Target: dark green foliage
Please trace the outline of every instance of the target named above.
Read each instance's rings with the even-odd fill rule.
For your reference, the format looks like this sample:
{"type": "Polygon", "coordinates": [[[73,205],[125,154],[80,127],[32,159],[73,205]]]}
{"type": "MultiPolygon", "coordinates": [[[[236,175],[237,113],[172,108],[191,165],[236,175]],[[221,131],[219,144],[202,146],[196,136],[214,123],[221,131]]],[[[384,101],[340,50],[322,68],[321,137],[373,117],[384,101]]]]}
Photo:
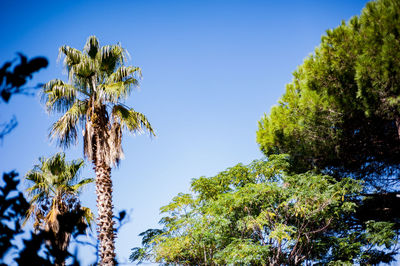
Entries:
{"type": "MultiPolygon", "coordinates": [[[[51,231],[53,230],[48,231],[41,230],[36,233],[32,233],[31,238],[27,240],[23,240],[24,247],[19,252],[19,256],[14,260],[20,265],[31,265],[31,263],[35,261],[35,265],[65,265],[64,263],[68,258],[72,259],[72,265],[80,265],[77,259],[76,254],[72,254],[68,251],[59,247],[58,240],[55,232],[51,231]],[[44,254],[43,258],[40,254],[42,250],[44,254]]],[[[80,235],[84,235],[88,225],[82,220],[85,215],[85,212],[81,210],[75,210],[57,216],[57,219],[60,226],[59,230],[71,235],[75,238],[80,235]]]]}
{"type": "Polygon", "coordinates": [[[26,93],[26,89],[22,88],[32,76],[33,73],[38,71],[43,68],[46,68],[48,64],[48,60],[43,57],[36,57],[28,61],[27,57],[20,53],[18,53],[20,59],[20,63],[15,66],[12,71],[10,69],[14,61],[5,62],[0,69],[0,94],[3,101],[7,103],[12,95],[20,93],[26,93]]]}
{"type": "Polygon", "coordinates": [[[322,38],[320,45],[310,57],[295,71],[293,80],[288,86],[278,105],[272,108],[270,114],[262,117],[257,134],[257,140],[264,154],[288,153],[292,161],[294,171],[300,172],[316,168],[330,174],[341,177],[349,175],[365,180],[367,189],[381,191],[391,191],[399,181],[400,147],[399,132],[400,126],[400,44],[400,2],[396,0],[381,0],[368,3],[359,17],[353,17],[347,24],[343,22],[340,26],[327,32],[322,38]]]}
{"type": "Polygon", "coordinates": [[[11,241],[16,236],[22,233],[20,223],[29,207],[28,203],[25,199],[22,193],[17,191],[17,185],[20,183],[17,179],[18,174],[14,172],[4,173],[3,178],[4,185],[0,189],[0,222],[0,259],[4,258],[8,251],[13,248],[16,248],[11,241]]]}
{"type": "MultiPolygon", "coordinates": [[[[343,262],[354,256],[361,247],[374,243],[388,249],[365,249],[357,262],[364,264],[375,264],[379,262],[390,262],[398,250],[387,248],[397,242],[397,232],[400,222],[399,210],[400,202],[398,195],[400,167],[400,8],[400,2],[396,0],[379,0],[368,3],[359,17],[353,17],[350,21],[330,30],[322,37],[320,45],[293,74],[293,81],[287,85],[285,93],[280,100],[278,105],[272,108],[270,114],[264,116],[259,123],[257,139],[261,149],[266,155],[285,153],[290,155],[291,173],[301,173],[309,170],[334,176],[338,181],[349,176],[364,181],[363,196],[355,198],[353,202],[358,204],[357,212],[342,220],[354,231],[346,238],[333,241],[322,240],[327,245],[331,245],[332,253],[325,257],[325,262],[331,261],[333,257],[343,262]],[[390,243],[377,241],[374,236],[390,239],[390,243]],[[361,232],[367,232],[369,236],[364,236],[361,232]],[[371,219],[377,222],[371,224],[371,219]]],[[[333,231],[332,236],[341,236],[341,231],[333,231]]]]}
{"type": "MultiPolygon", "coordinates": [[[[28,61],[27,57],[20,53],[19,52],[20,63],[15,66],[13,70],[9,70],[13,64],[14,60],[4,63],[0,70],[0,104],[1,100],[8,103],[12,95],[19,94],[25,94],[29,93],[30,88],[25,88],[23,87],[32,76],[33,73],[38,71],[43,68],[47,67],[48,63],[47,59],[43,57],[36,57],[28,61]]],[[[14,116],[9,122],[0,123],[0,141],[18,125],[17,121],[14,116]]],[[[41,87],[37,86],[36,88],[41,87]]]]}

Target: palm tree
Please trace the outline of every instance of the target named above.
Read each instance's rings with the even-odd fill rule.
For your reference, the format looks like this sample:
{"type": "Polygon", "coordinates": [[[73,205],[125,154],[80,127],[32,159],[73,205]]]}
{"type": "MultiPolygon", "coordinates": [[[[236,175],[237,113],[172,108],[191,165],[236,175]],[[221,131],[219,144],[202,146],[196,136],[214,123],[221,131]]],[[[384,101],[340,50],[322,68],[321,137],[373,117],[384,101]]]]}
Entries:
{"type": "MultiPolygon", "coordinates": [[[[60,217],[65,216],[69,213],[73,213],[78,211],[83,212],[82,222],[90,225],[93,215],[89,208],[81,207],[78,196],[83,186],[95,180],[91,179],[83,179],[79,182],[79,173],[84,164],[83,159],[66,162],[64,153],[58,153],[50,158],[39,157],[40,164],[37,165],[25,175],[26,179],[34,183],[27,189],[30,199],[30,206],[27,212],[25,222],[30,218],[34,218],[34,226],[35,230],[44,230],[54,234],[54,240],[57,250],[66,253],[70,240],[71,233],[62,229],[67,227],[61,223],[60,217]]],[[[56,265],[65,265],[63,257],[58,261],[56,257],[56,265]]]]}
{"type": "Polygon", "coordinates": [[[60,112],[64,114],[53,125],[50,132],[50,137],[58,140],[58,144],[63,147],[67,147],[77,141],[77,129],[82,126],[84,153],[85,157],[93,163],[96,176],[96,187],[98,214],[97,222],[98,226],[100,265],[115,265],[114,229],[112,195],[111,167],[118,164],[123,155],[121,144],[122,130],[126,129],[134,133],[140,133],[147,130],[151,135],[155,135],[153,129],[145,116],[123,104],[133,88],[138,85],[138,79],[142,75],[139,67],[125,66],[127,51],[119,44],[100,47],[98,40],[95,36],[90,36],[87,41],[82,51],[66,46],[61,46],[59,52],[60,56],[65,56],[64,63],[68,72],[69,83],[56,79],[49,82],[44,86],[44,95],[48,112],[60,112]]]}

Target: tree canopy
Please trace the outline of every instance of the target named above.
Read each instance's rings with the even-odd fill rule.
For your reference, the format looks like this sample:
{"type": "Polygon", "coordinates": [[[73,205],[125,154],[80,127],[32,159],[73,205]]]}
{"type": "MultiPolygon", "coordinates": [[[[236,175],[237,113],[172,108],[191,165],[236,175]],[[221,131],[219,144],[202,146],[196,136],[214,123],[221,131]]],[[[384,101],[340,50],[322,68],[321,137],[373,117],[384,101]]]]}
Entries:
{"type": "MultiPolygon", "coordinates": [[[[36,57],[29,60],[24,54],[18,53],[20,61],[20,63],[14,66],[15,67],[11,70],[12,65],[14,64],[15,60],[5,62],[0,69],[0,105],[2,102],[8,103],[11,97],[12,96],[18,94],[30,94],[32,88],[24,87],[33,74],[43,68],[46,68],[48,64],[48,60],[43,57],[36,57]]],[[[17,120],[14,116],[9,122],[0,122],[0,141],[3,140],[4,136],[10,133],[18,124],[17,120]]],[[[39,84],[36,88],[40,88],[39,84]]]]}
{"type": "Polygon", "coordinates": [[[54,231],[58,231],[58,226],[57,216],[76,209],[82,209],[86,214],[86,221],[89,225],[93,219],[93,215],[89,208],[80,206],[79,195],[84,186],[95,180],[87,178],[80,180],[79,176],[84,164],[82,159],[66,162],[64,153],[58,153],[49,158],[43,157],[39,158],[40,164],[37,165],[25,175],[26,180],[30,181],[30,186],[27,190],[30,200],[30,207],[26,215],[26,219],[33,218],[35,221],[34,225],[35,229],[40,229],[44,230],[50,228],[54,231]]]}
{"type": "Polygon", "coordinates": [[[348,23],[344,23],[329,31],[321,38],[321,43],[315,50],[293,74],[293,81],[286,86],[286,91],[277,105],[272,108],[269,114],[264,116],[259,123],[257,139],[261,149],[266,155],[285,153],[290,155],[294,171],[299,172],[315,169],[340,177],[351,175],[366,181],[367,189],[375,191],[393,191],[399,180],[400,162],[400,44],[400,2],[396,0],[381,0],[368,3],[359,17],[355,16],[348,23]]]}
{"type": "Polygon", "coordinates": [[[240,164],[209,178],[201,177],[192,181],[190,194],[179,194],[167,205],[160,209],[165,216],[160,222],[164,229],[150,229],[143,233],[143,247],[133,249],[131,261],[149,261],[168,264],[195,265],[232,265],[236,264],[255,265],[298,265],[305,262],[334,263],[365,263],[388,262],[393,259],[394,252],[389,252],[395,243],[396,236],[390,223],[369,221],[364,228],[343,221],[355,211],[356,205],[352,200],[363,189],[359,182],[347,178],[340,181],[328,176],[314,174],[310,172],[301,174],[287,174],[288,163],[284,155],[271,156],[268,160],[255,161],[247,166],[240,164]]]}

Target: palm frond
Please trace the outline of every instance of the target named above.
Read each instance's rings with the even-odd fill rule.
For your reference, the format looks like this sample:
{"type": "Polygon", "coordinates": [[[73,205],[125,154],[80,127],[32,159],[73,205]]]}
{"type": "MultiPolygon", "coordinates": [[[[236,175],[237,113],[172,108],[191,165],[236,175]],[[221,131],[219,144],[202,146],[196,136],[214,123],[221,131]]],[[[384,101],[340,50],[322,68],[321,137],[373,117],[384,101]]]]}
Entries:
{"type": "Polygon", "coordinates": [[[53,177],[65,175],[66,171],[65,153],[56,153],[55,155],[50,158],[46,159],[44,164],[42,164],[42,169],[48,174],[47,176],[52,179],[51,180],[52,183],[56,182],[53,177]]]}
{"type": "Polygon", "coordinates": [[[101,95],[104,100],[114,103],[125,100],[129,96],[131,92],[133,87],[138,87],[139,83],[138,79],[141,78],[141,69],[137,67],[129,67],[121,66],[114,72],[106,78],[105,82],[100,86],[102,95],[101,95]]]}
{"type": "Polygon", "coordinates": [[[137,67],[127,66],[129,67],[124,66],[120,66],[119,68],[108,77],[106,83],[112,83],[124,81],[129,78],[134,78],[138,79],[142,77],[142,75],[141,68],[137,67]]]}
{"type": "Polygon", "coordinates": [[[119,44],[115,45],[107,45],[102,47],[101,50],[99,54],[100,70],[108,75],[112,74],[115,70],[118,67],[123,65],[127,58],[126,52],[124,48],[119,44]]]}
{"type": "Polygon", "coordinates": [[[117,103],[127,98],[131,92],[131,88],[135,86],[137,86],[138,82],[135,78],[130,78],[124,81],[109,84],[105,84],[100,87],[101,88],[101,92],[99,96],[100,97],[105,101],[113,103],[117,103]]]}
{"type": "Polygon", "coordinates": [[[35,183],[34,184],[33,186],[27,189],[28,194],[31,196],[35,196],[35,201],[39,201],[41,196],[42,195],[38,195],[43,191],[49,192],[50,188],[49,190],[49,181],[44,174],[38,171],[32,170],[25,175],[26,179],[35,183]]]}
{"type": "Polygon", "coordinates": [[[79,101],[75,101],[75,102],[72,106],[59,120],[55,122],[51,128],[49,136],[52,139],[56,139],[59,146],[65,147],[69,147],[69,145],[76,141],[77,136],[77,132],[78,122],[84,119],[86,112],[88,107],[86,102],[79,101]]]}
{"type": "Polygon", "coordinates": [[[90,228],[92,224],[92,223],[94,220],[94,215],[92,211],[91,212],[90,208],[85,207],[81,207],[81,210],[83,210],[84,214],[83,216],[86,221],[86,223],[87,223],[90,228]]]}
{"type": "Polygon", "coordinates": [[[25,217],[22,224],[24,227],[25,225],[29,219],[33,216],[33,214],[35,211],[35,205],[30,205],[30,206],[25,214],[25,217]]]}
{"type": "Polygon", "coordinates": [[[71,81],[75,83],[81,84],[86,82],[96,75],[97,67],[98,69],[97,62],[97,61],[86,56],[84,57],[83,57],[81,61],[77,64],[72,65],[69,71],[70,82],[71,81]]]}
{"type": "Polygon", "coordinates": [[[87,40],[83,50],[88,54],[90,58],[94,59],[96,56],[99,50],[99,42],[96,36],[89,36],[87,40]]]}
{"type": "Polygon", "coordinates": [[[45,195],[50,194],[52,190],[50,186],[52,185],[48,182],[37,182],[37,183],[28,189],[27,190],[29,196],[32,196],[32,200],[36,202],[39,202],[45,200],[45,195]]]}
{"type": "Polygon", "coordinates": [[[65,56],[64,61],[64,65],[68,72],[68,77],[70,82],[80,87],[84,87],[87,85],[85,80],[95,74],[97,68],[96,65],[96,60],[94,60],[87,55],[76,49],[68,46],[61,46],[59,53],[59,58],[63,53],[65,56]]]}
{"type": "Polygon", "coordinates": [[[36,188],[32,191],[35,191],[35,193],[32,197],[30,201],[31,206],[32,205],[39,204],[47,199],[47,195],[50,194],[50,189],[45,189],[45,185],[44,187],[42,183],[42,186],[36,186],[36,188]]]}
{"type": "Polygon", "coordinates": [[[112,110],[112,115],[115,120],[119,122],[122,126],[130,131],[130,132],[135,133],[143,133],[144,131],[148,131],[150,135],[156,136],[155,135],[154,131],[146,117],[142,113],[136,112],[133,108],[129,109],[125,107],[122,105],[115,105],[112,110]]]}
{"type": "Polygon", "coordinates": [[[71,162],[66,166],[66,172],[68,176],[68,184],[75,182],[78,177],[80,172],[84,166],[84,161],[83,159],[79,159],[71,162]]]}
{"type": "Polygon", "coordinates": [[[70,67],[74,65],[79,63],[84,55],[83,56],[82,52],[77,49],[71,47],[66,45],[59,47],[59,52],[58,59],[62,59],[61,58],[63,54],[65,56],[64,61],[64,66],[69,70],[70,67]]]}
{"type": "MultiPolygon", "coordinates": [[[[52,157],[52,162],[53,168],[51,171],[55,179],[54,181],[56,185],[64,185],[67,187],[76,182],[79,176],[81,170],[84,165],[84,160],[82,159],[74,160],[70,162],[65,162],[65,153],[59,153],[52,157]]],[[[68,189],[65,190],[68,191],[68,189]]]]}
{"type": "Polygon", "coordinates": [[[84,179],[79,182],[71,187],[73,191],[80,191],[81,188],[86,185],[94,182],[96,180],[92,178],[86,178],[88,179],[84,179]]]}
{"type": "Polygon", "coordinates": [[[25,176],[26,179],[34,182],[38,182],[43,179],[43,176],[39,169],[37,169],[37,165],[35,165],[33,169],[27,172],[25,176]]]}
{"type": "Polygon", "coordinates": [[[64,83],[62,80],[56,79],[50,81],[44,85],[43,89],[42,98],[45,101],[47,110],[49,112],[55,111],[58,112],[64,112],[69,109],[72,105],[77,96],[77,90],[74,86],[64,83]]]}

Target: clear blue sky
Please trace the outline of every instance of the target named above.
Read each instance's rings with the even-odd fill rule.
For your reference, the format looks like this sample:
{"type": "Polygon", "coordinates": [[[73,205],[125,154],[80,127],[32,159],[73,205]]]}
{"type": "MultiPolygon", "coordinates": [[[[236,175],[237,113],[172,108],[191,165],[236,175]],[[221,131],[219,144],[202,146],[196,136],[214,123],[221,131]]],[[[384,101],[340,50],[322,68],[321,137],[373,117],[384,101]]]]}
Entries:
{"type": "MultiPolygon", "coordinates": [[[[143,78],[140,89],[134,91],[127,104],[146,115],[156,130],[157,138],[149,139],[147,135],[135,136],[125,134],[123,145],[126,159],[112,173],[114,185],[114,204],[116,210],[131,209],[131,222],[120,231],[116,243],[118,257],[123,261],[129,257],[130,249],[140,244],[139,232],[158,226],[159,208],[168,203],[178,192],[187,192],[192,178],[211,176],[240,162],[245,163],[263,157],[255,141],[258,119],[275,104],[291,79],[291,74],[314,49],[327,29],[335,27],[342,21],[359,14],[366,2],[357,0],[295,1],[218,0],[178,1],[133,0],[122,1],[0,1],[0,37],[0,64],[16,57],[16,52],[22,52],[30,57],[41,55],[47,57],[50,63],[49,67],[36,75],[32,84],[58,78],[67,79],[61,63],[56,63],[59,46],[66,44],[81,50],[89,35],[97,35],[102,45],[120,43],[130,52],[132,59],[128,64],[141,67],[143,71],[143,78]]],[[[0,172],[16,169],[22,177],[37,161],[39,156],[49,156],[61,150],[47,140],[48,129],[56,117],[48,117],[38,97],[15,96],[9,104],[0,104],[0,121],[5,121],[15,114],[20,124],[0,145],[0,172]]],[[[95,190],[91,187],[83,193],[83,203],[95,210],[95,190]]],[[[69,159],[82,157],[82,141],[76,147],[66,151],[69,159]]],[[[95,177],[91,166],[88,162],[84,173],[85,177],[95,177]]],[[[91,260],[88,254],[83,260],[88,264],[91,260]]]]}

